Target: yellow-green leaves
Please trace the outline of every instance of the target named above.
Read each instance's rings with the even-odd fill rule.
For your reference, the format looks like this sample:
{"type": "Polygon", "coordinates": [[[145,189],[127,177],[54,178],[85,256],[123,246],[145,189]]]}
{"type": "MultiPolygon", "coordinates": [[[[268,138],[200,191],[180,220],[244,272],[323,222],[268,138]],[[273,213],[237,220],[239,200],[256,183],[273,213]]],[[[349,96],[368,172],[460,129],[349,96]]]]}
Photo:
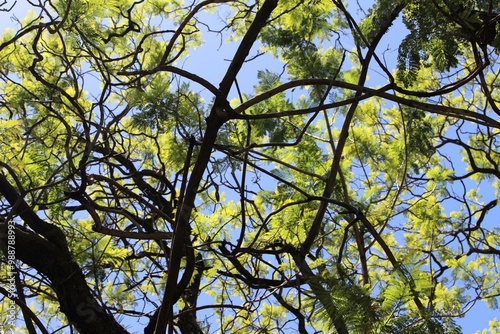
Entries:
{"type": "Polygon", "coordinates": [[[0,172],[15,190],[0,186],[0,225],[13,218],[17,240],[63,255],[58,261],[39,260],[33,252],[19,252],[21,284],[38,317],[49,324],[47,332],[87,325],[78,315],[79,296],[66,297],[68,277],[81,279],[70,282],[102,308],[103,316],[94,326],[131,324],[130,332],[147,331],[167,319],[168,332],[230,332],[445,333],[458,332],[453,320],[463,315],[471,304],[484,301],[494,308],[500,293],[498,260],[500,237],[497,221],[500,180],[499,60],[483,33],[498,25],[497,1],[414,1],[380,0],[369,2],[315,1],[162,1],[49,0],[36,5],[15,30],[4,31],[0,48],[0,172]],[[394,43],[407,32],[411,32],[396,49],[394,43]],[[59,276],[70,263],[72,275],[59,276]],[[404,12],[403,23],[396,17],[404,12]]]}

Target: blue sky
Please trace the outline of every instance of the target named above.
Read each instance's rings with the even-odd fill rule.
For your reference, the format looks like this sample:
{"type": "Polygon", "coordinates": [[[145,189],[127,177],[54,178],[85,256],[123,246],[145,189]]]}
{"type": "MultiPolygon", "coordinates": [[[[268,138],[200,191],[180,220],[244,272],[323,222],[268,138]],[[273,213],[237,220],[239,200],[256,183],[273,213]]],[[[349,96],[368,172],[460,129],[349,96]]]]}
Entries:
{"type": "MultiPolygon", "coordinates": [[[[224,74],[228,64],[227,60],[234,52],[237,46],[225,44],[219,47],[220,39],[214,37],[211,39],[205,35],[206,44],[197,52],[191,52],[190,57],[183,63],[183,67],[196,73],[204,78],[208,79],[213,83],[218,83],[224,74]],[[204,66],[209,58],[210,60],[210,66],[204,66]]],[[[486,303],[478,301],[463,319],[457,319],[457,323],[461,326],[464,334],[477,333],[489,328],[489,321],[496,317],[499,318],[500,314],[499,310],[493,310],[487,307],[486,303]]],[[[248,89],[242,88],[243,92],[252,93],[251,88],[257,81],[257,71],[262,70],[264,65],[268,68],[273,68],[277,72],[281,71],[281,64],[268,55],[254,62],[247,63],[243,68],[238,77],[240,87],[248,87],[248,89]]],[[[384,57],[388,64],[395,66],[397,54],[397,50],[399,43],[406,34],[406,29],[400,20],[399,20],[382,40],[379,47],[379,51],[385,51],[384,57]]],[[[386,78],[376,69],[372,69],[369,73],[370,77],[369,84],[373,86],[381,86],[387,83],[386,78]]],[[[231,97],[237,96],[233,89],[231,97]]]]}
{"type": "MultiPolygon", "coordinates": [[[[190,57],[182,61],[178,66],[191,71],[217,85],[220,80],[223,76],[229,63],[226,59],[231,59],[236,48],[235,44],[224,44],[220,45],[220,39],[214,35],[205,35],[204,38],[207,44],[196,51],[192,51],[190,57]]],[[[468,314],[466,318],[457,321],[462,327],[463,333],[467,334],[482,330],[489,327],[488,322],[495,317],[499,318],[500,314],[497,310],[488,309],[483,302],[478,302],[468,314]]],[[[238,81],[243,92],[252,93],[252,87],[257,81],[257,71],[268,67],[276,66],[275,71],[279,72],[283,69],[268,54],[253,62],[245,64],[238,77],[238,81]]],[[[386,35],[380,44],[380,50],[388,50],[385,54],[389,64],[394,64],[397,50],[398,43],[403,37],[406,32],[402,24],[400,23],[391,28],[390,33],[386,35]]],[[[11,13],[0,12],[0,31],[9,26],[14,26],[14,22],[10,20],[11,13]]],[[[373,85],[381,85],[385,84],[383,77],[374,69],[370,74],[371,79],[369,82],[373,85]]],[[[22,18],[28,6],[26,2],[20,0],[15,8],[19,13],[18,17],[22,18]]],[[[208,98],[209,95],[200,88],[200,93],[208,98]]],[[[230,97],[236,97],[237,95],[233,89],[230,97]]],[[[227,37],[223,35],[223,40],[227,37]]],[[[257,51],[255,48],[253,54],[257,51]]]]}

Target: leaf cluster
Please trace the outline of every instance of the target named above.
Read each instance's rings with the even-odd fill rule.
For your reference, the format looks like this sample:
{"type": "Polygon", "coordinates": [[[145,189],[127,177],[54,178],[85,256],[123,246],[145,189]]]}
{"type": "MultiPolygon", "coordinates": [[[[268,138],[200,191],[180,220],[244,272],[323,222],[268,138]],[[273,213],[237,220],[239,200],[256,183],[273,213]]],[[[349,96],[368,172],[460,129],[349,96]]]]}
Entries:
{"type": "Polygon", "coordinates": [[[404,10],[403,22],[409,31],[399,46],[398,59],[398,78],[407,88],[415,81],[417,71],[423,66],[433,66],[438,72],[444,72],[456,67],[462,54],[462,43],[472,43],[481,46],[492,45],[497,35],[497,22],[491,19],[497,14],[495,10],[499,4],[495,1],[431,1],[427,2],[417,1],[409,1],[404,10]]]}

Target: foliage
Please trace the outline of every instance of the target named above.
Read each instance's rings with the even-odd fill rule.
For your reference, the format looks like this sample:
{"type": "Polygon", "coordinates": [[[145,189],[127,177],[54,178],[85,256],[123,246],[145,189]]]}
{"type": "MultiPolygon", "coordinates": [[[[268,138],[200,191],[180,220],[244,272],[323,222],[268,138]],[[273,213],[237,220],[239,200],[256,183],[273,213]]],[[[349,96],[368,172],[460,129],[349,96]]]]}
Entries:
{"type": "Polygon", "coordinates": [[[407,86],[415,80],[417,70],[424,64],[429,61],[441,72],[457,67],[462,51],[461,44],[466,44],[466,47],[483,48],[489,45],[498,47],[495,41],[497,34],[497,18],[500,2],[496,1],[437,1],[430,7],[426,2],[416,1],[409,1],[404,10],[403,21],[408,29],[408,34],[403,40],[399,48],[398,65],[398,78],[407,86]]]}
{"type": "MultiPolygon", "coordinates": [[[[1,14],[15,19],[0,37],[0,159],[1,311],[14,310],[1,329],[19,332],[168,333],[461,333],[461,317],[471,318],[476,303],[483,302],[496,309],[500,293],[498,203],[500,183],[499,118],[498,1],[418,1],[382,0],[367,2],[265,0],[249,3],[233,1],[82,1],[54,0],[0,5],[1,14]],[[383,51],[387,44],[396,52],[383,51]]],[[[491,332],[499,323],[491,319],[491,332]]]]}

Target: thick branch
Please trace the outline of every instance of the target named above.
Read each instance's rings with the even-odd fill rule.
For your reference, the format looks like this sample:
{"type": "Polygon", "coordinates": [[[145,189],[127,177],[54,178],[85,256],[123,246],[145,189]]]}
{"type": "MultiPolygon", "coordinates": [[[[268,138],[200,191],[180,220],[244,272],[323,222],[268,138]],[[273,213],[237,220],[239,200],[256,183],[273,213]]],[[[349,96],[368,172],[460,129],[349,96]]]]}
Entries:
{"type": "Polygon", "coordinates": [[[183,251],[185,247],[189,242],[190,227],[189,222],[192,210],[195,205],[195,200],[199,186],[209,161],[216,139],[219,128],[229,119],[222,114],[227,101],[226,97],[235,78],[262,28],[264,27],[270,15],[277,5],[277,0],[266,0],[263,4],[261,9],[257,13],[255,18],[243,39],[225,75],[220,84],[219,90],[224,97],[224,100],[218,97],[216,99],[210,115],[207,119],[207,127],[198,158],[196,162],[187,186],[183,203],[181,203],[179,216],[172,241],[172,248],[169,271],[165,292],[158,318],[155,331],[158,334],[166,332],[167,323],[173,312],[172,308],[176,301],[175,297],[178,278],[183,251]]]}
{"type": "MultiPolygon", "coordinates": [[[[69,251],[63,251],[48,240],[17,225],[15,231],[15,237],[16,257],[25,264],[30,266],[48,278],[60,304],[60,309],[74,326],[82,333],[100,333],[104,334],[113,333],[128,333],[117,321],[100,306],[92,294],[79,265],[73,260],[69,251]]],[[[0,223],[0,229],[4,228],[5,223],[0,223]]],[[[7,242],[6,236],[2,240],[3,244],[7,242]]]]}
{"type": "Polygon", "coordinates": [[[37,233],[41,235],[48,240],[55,246],[64,252],[69,253],[68,247],[64,233],[56,226],[46,222],[39,217],[18,192],[9,182],[4,174],[0,173],[0,194],[4,196],[5,198],[13,208],[14,212],[12,213],[19,215],[27,225],[37,233]]]}

